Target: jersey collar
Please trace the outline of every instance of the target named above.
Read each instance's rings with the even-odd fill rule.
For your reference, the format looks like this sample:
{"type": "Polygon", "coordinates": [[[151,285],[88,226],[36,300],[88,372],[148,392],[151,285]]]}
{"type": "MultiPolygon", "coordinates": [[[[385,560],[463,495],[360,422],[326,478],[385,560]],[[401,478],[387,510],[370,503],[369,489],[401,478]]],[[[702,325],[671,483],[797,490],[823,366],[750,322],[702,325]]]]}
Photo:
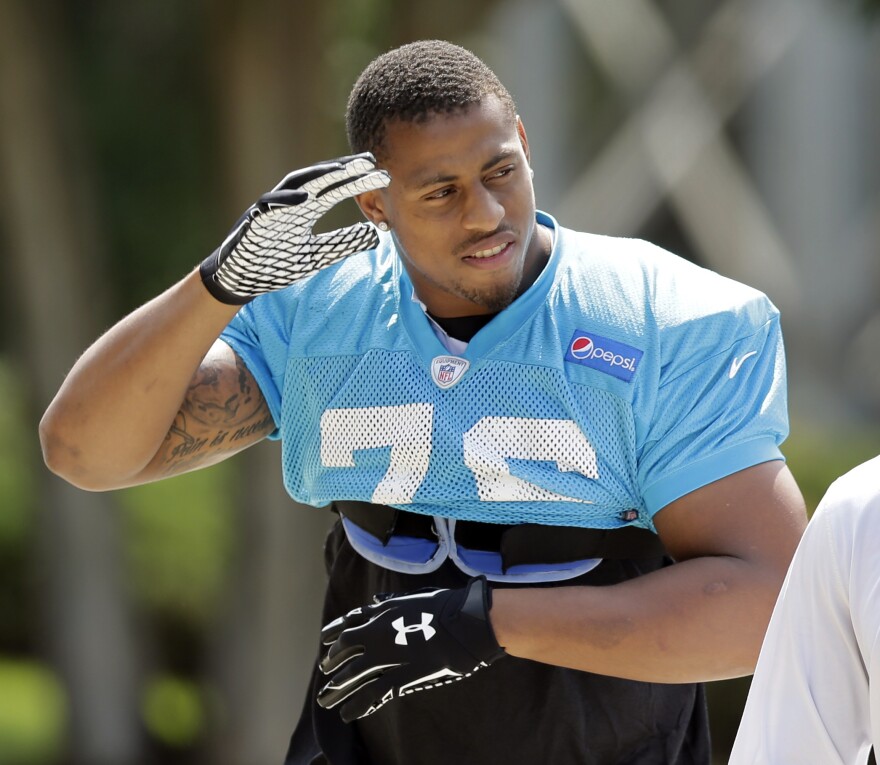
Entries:
{"type": "MultiPolygon", "coordinates": [[[[554,280],[559,258],[559,225],[553,217],[538,210],[536,221],[552,231],[552,245],[547,264],[533,284],[510,305],[496,316],[474,336],[461,353],[454,354],[467,359],[473,364],[512,334],[544,304],[554,280]]],[[[402,324],[409,335],[416,350],[425,364],[429,367],[434,356],[450,353],[435,333],[434,324],[426,314],[423,305],[416,295],[411,281],[398,256],[393,266],[397,270],[395,286],[402,324]]]]}

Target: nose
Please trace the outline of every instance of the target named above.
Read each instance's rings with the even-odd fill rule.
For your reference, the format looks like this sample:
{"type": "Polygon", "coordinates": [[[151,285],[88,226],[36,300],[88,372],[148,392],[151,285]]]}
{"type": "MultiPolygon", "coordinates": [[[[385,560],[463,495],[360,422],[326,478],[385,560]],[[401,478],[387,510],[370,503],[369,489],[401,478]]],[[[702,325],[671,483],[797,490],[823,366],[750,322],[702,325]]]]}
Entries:
{"type": "Polygon", "coordinates": [[[462,215],[462,225],[466,230],[492,232],[498,228],[504,217],[505,209],[493,192],[483,184],[479,183],[474,185],[467,198],[462,215]]]}

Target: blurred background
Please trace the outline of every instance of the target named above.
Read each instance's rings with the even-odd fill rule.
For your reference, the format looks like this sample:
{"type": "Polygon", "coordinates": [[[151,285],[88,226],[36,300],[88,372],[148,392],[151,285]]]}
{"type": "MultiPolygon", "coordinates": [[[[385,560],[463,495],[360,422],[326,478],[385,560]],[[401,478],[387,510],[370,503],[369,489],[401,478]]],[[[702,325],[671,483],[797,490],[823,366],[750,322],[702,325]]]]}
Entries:
{"type": "MultiPolygon", "coordinates": [[[[347,152],[342,118],[349,87],[371,57],[413,38],[440,37],[465,45],[483,57],[513,92],[530,137],[539,205],[572,228],[644,238],[765,291],[781,309],[789,359],[791,436],[784,449],[812,509],[833,478],[880,451],[880,44],[880,3],[863,0],[416,0],[0,0],[0,674],[0,765],[267,764],[280,762],[299,711],[316,642],[326,512],[294,505],[282,492],[276,445],[264,444],[225,464],[148,487],[104,494],[81,493],[44,469],[36,436],[39,417],[77,355],[114,321],[185,274],[217,245],[243,209],[291,169],[347,152]]],[[[725,763],[749,682],[745,679],[711,686],[716,761],[725,763]]],[[[334,212],[328,226],[355,219],[354,204],[334,212]]]]}

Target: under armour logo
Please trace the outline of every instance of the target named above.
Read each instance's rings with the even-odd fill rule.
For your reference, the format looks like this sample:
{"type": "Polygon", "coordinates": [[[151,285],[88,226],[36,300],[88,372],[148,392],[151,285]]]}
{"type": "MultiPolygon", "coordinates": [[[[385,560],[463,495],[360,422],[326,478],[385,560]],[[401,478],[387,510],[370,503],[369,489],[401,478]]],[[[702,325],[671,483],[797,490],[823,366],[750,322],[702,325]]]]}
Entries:
{"type": "Polygon", "coordinates": [[[421,612],[421,623],[418,624],[406,625],[402,616],[392,622],[392,626],[397,632],[395,639],[395,643],[399,645],[408,645],[406,634],[421,631],[424,635],[425,641],[429,640],[436,634],[436,630],[430,626],[433,616],[431,613],[421,612]]]}

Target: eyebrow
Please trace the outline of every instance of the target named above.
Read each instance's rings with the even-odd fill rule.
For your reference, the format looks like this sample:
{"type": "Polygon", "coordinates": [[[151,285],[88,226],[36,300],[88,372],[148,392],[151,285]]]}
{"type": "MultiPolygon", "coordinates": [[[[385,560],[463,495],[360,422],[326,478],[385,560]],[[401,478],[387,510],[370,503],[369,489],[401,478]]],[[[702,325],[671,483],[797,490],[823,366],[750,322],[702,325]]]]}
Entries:
{"type": "MultiPolygon", "coordinates": [[[[458,176],[452,175],[442,175],[438,174],[417,182],[414,186],[415,190],[421,190],[427,187],[439,184],[449,183],[457,180],[458,176]]],[[[484,172],[501,162],[515,155],[516,149],[508,149],[500,152],[495,155],[481,167],[481,172],[484,172]]]]}

